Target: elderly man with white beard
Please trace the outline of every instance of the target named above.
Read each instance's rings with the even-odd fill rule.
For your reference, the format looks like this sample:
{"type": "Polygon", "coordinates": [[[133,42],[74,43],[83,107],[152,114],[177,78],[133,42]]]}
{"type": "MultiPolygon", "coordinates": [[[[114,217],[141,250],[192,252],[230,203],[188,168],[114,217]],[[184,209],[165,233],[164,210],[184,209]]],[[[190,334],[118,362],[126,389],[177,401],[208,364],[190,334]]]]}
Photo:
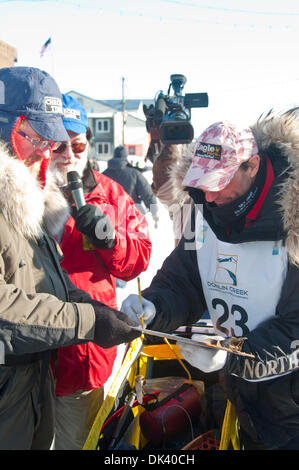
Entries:
{"type": "MultiPolygon", "coordinates": [[[[148,267],[151,251],[151,243],[149,239],[147,222],[143,214],[139,212],[131,198],[118,183],[94,170],[87,157],[90,132],[86,110],[76,99],[69,95],[63,95],[64,125],[70,138],[53,151],[50,168],[70,205],[73,205],[72,196],[67,187],[67,172],[76,171],[82,179],[84,193],[86,204],[78,210],[72,209],[73,216],[68,219],[62,233],[58,236],[64,257],[62,267],[68,272],[73,283],[78,287],[86,291],[96,300],[103,302],[113,308],[117,309],[116,288],[115,278],[127,281],[136,277],[148,267]]],[[[91,342],[81,345],[74,345],[58,350],[56,386],[56,416],[55,449],[66,449],[71,450],[82,449],[90,429],[103,400],[103,386],[111,374],[117,353],[116,346],[105,350],[91,342]]]]}

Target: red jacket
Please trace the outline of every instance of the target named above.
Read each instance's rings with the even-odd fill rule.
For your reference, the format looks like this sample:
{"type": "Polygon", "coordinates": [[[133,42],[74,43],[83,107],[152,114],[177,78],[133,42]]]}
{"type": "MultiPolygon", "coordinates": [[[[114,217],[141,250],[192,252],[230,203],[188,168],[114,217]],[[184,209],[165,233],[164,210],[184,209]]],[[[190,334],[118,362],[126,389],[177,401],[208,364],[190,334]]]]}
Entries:
{"type": "MultiPolygon", "coordinates": [[[[136,277],[148,267],[152,246],[149,238],[147,222],[144,216],[137,209],[132,199],[122,188],[119,184],[90,168],[88,177],[89,185],[94,188],[85,195],[86,203],[98,206],[106,213],[115,227],[116,245],[111,249],[105,250],[96,248],[88,243],[85,237],[76,230],[74,218],[70,217],[66,224],[61,243],[61,247],[64,255],[62,266],[69,274],[71,280],[78,288],[87,291],[93,298],[117,309],[115,282],[115,277],[127,281],[136,277]],[[93,183],[90,185],[90,178],[93,183]]],[[[56,394],[61,396],[73,393],[79,390],[89,390],[101,387],[107,380],[111,373],[116,354],[116,347],[108,349],[103,349],[90,342],[83,345],[74,345],[58,349],[56,394]]],[[[86,192],[85,175],[85,171],[83,179],[83,184],[86,192]]]]}

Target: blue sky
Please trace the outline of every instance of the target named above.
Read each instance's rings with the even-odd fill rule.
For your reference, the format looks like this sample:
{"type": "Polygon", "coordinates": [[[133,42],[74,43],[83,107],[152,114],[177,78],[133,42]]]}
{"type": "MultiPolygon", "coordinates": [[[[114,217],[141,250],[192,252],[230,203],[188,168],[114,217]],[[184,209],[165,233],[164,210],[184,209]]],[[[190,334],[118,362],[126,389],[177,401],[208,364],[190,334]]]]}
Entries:
{"type": "Polygon", "coordinates": [[[158,90],[167,91],[171,73],[183,73],[187,79],[184,92],[208,92],[210,101],[209,109],[192,110],[192,122],[197,134],[214,121],[225,119],[250,125],[262,112],[299,103],[299,62],[297,58],[299,15],[299,2],[295,0],[276,1],[234,0],[213,1],[187,0],[108,0],[8,1],[0,1],[0,38],[16,47],[18,51],[18,65],[27,65],[39,67],[52,73],[63,93],[72,89],[97,99],[121,98],[122,77],[125,77],[125,94],[127,98],[153,98],[158,90]],[[53,43],[44,57],[40,60],[39,51],[50,35],[53,43]]]}

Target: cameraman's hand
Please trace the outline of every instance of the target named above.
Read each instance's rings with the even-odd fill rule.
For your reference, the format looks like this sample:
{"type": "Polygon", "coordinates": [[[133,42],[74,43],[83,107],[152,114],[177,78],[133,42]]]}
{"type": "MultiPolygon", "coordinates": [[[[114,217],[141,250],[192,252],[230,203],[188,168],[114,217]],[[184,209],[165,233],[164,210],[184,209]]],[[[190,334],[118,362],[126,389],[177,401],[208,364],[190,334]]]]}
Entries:
{"type": "Polygon", "coordinates": [[[124,343],[128,343],[130,342],[141,334],[137,331],[133,330],[130,326],[134,326],[133,322],[124,314],[105,305],[100,302],[95,301],[91,302],[94,308],[96,320],[95,321],[95,333],[93,342],[103,348],[109,348],[116,345],[124,343]]]}
{"type": "Polygon", "coordinates": [[[143,315],[144,324],[145,328],[154,318],[156,314],[156,309],[154,304],[141,296],[142,306],[140,301],[139,296],[135,294],[131,294],[124,300],[121,306],[120,310],[126,314],[134,323],[134,325],[139,325],[140,327],[141,321],[141,316],[143,315]]]}
{"type": "Polygon", "coordinates": [[[86,235],[89,241],[94,244],[97,248],[106,249],[112,248],[115,244],[115,234],[114,229],[111,224],[107,216],[97,207],[90,204],[86,204],[77,211],[73,211],[72,213],[75,220],[75,226],[78,231],[86,235]]]}

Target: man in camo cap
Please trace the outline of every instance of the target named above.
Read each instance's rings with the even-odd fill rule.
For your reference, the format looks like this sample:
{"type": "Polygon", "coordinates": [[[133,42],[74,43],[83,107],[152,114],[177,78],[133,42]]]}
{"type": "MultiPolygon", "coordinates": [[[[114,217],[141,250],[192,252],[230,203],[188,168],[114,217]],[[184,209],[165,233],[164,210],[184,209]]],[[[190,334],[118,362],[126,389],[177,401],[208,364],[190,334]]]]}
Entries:
{"type": "MultiPolygon", "coordinates": [[[[234,406],[237,413],[242,449],[299,449],[299,421],[298,400],[299,380],[298,344],[299,332],[299,234],[298,224],[299,204],[299,126],[296,109],[280,115],[268,114],[250,128],[244,128],[225,122],[217,122],[205,130],[195,142],[191,163],[182,183],[196,205],[191,218],[194,239],[188,239],[186,232],[177,247],[164,262],[151,284],[142,294],[142,307],[136,295],[129,296],[120,308],[138,324],[141,312],[148,329],[172,332],[182,325],[192,325],[202,317],[204,311],[208,309],[216,337],[230,345],[232,337],[243,338],[240,344],[245,357],[223,350],[182,343],[178,343],[183,357],[192,365],[205,373],[218,372],[227,397],[234,406]]],[[[193,339],[203,342],[210,340],[206,335],[194,335],[193,339]]]]}

